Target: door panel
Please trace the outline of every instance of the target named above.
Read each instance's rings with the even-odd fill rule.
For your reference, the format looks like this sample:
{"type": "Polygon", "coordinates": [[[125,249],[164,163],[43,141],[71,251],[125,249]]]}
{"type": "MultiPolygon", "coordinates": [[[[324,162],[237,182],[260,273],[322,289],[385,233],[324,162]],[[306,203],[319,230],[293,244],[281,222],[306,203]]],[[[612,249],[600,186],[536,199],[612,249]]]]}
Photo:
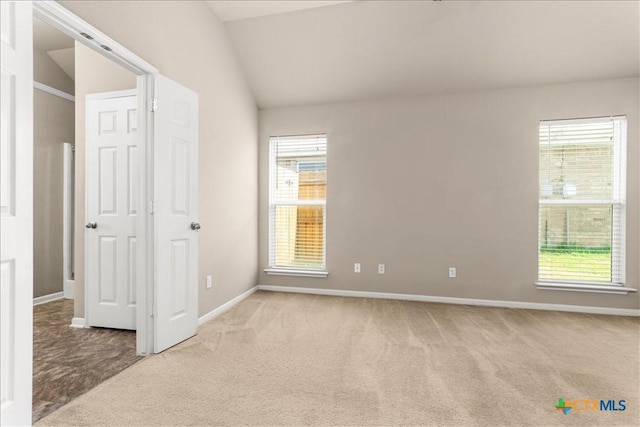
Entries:
{"type": "Polygon", "coordinates": [[[0,8],[1,77],[0,83],[0,319],[0,425],[30,425],[32,412],[32,314],[33,292],[33,115],[32,26],[32,2],[17,2],[1,1],[0,8]]]}
{"type": "Polygon", "coordinates": [[[15,166],[13,159],[15,148],[15,140],[13,136],[15,128],[15,112],[12,108],[14,104],[15,78],[9,71],[2,68],[1,73],[1,92],[0,92],[2,111],[2,143],[0,151],[0,213],[6,216],[13,216],[15,212],[15,183],[13,171],[15,166]]]}
{"type": "Polygon", "coordinates": [[[127,125],[128,133],[135,133],[137,130],[137,110],[133,109],[129,109],[127,113],[127,125]]]}
{"type": "Polygon", "coordinates": [[[136,271],[137,253],[137,249],[136,245],[137,239],[136,237],[129,237],[128,242],[128,268],[127,293],[128,297],[127,301],[128,305],[132,306],[136,306],[136,288],[137,284],[136,277],[137,276],[136,271]]]}
{"type": "Polygon", "coordinates": [[[172,242],[172,257],[171,261],[172,271],[171,291],[172,296],[171,303],[171,319],[173,320],[180,316],[185,314],[188,307],[188,294],[189,272],[188,268],[189,262],[189,244],[188,240],[178,240],[172,242]]]}
{"type": "Polygon", "coordinates": [[[99,158],[98,163],[99,197],[99,215],[113,215],[117,214],[116,208],[117,188],[117,178],[118,174],[117,165],[117,147],[100,147],[98,153],[99,158]]]}
{"type": "Polygon", "coordinates": [[[137,126],[136,119],[137,95],[113,93],[92,95],[87,98],[87,142],[86,146],[87,164],[87,223],[95,223],[98,227],[86,229],[86,276],[87,304],[86,317],[89,325],[122,329],[136,329],[135,316],[135,226],[137,210],[137,126]]]}
{"type": "Polygon", "coordinates": [[[198,271],[198,233],[190,227],[192,222],[197,222],[198,201],[198,97],[196,93],[162,76],[157,76],[155,82],[155,94],[158,106],[154,114],[154,201],[154,218],[156,258],[155,283],[155,352],[160,352],[194,335],[197,327],[198,311],[197,301],[198,271]]]}
{"type": "Polygon", "coordinates": [[[129,146],[127,149],[127,186],[128,196],[127,211],[128,215],[137,215],[138,191],[137,192],[138,185],[137,167],[138,168],[137,146],[129,146]]]}
{"type": "Polygon", "coordinates": [[[99,257],[99,303],[104,304],[116,304],[117,294],[116,284],[117,280],[117,236],[100,236],[99,257]]]}
{"type": "Polygon", "coordinates": [[[189,216],[189,198],[190,192],[189,183],[189,142],[178,138],[171,138],[172,152],[172,171],[171,192],[172,214],[189,216]]]}

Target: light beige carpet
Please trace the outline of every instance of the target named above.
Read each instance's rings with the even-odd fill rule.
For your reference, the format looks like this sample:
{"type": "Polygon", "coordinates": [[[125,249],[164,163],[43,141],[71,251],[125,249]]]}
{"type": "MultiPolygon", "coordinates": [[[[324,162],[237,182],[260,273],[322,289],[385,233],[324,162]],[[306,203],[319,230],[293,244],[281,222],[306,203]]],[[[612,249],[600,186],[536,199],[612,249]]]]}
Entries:
{"type": "Polygon", "coordinates": [[[640,320],[636,318],[367,299],[258,292],[199,329],[197,336],[163,353],[146,358],[40,421],[37,425],[456,425],[464,426],[533,425],[639,425],[639,346],[640,320]],[[561,396],[567,401],[578,399],[626,399],[626,411],[569,412],[567,416],[553,407],[561,396]]]}

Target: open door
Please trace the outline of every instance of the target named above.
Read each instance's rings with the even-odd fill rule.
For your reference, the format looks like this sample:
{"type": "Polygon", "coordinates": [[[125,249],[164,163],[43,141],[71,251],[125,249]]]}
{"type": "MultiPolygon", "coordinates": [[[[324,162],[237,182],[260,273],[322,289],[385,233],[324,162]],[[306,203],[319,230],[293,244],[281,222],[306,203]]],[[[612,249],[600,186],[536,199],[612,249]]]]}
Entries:
{"type": "Polygon", "coordinates": [[[33,279],[33,84],[32,57],[32,2],[2,1],[0,5],[1,73],[0,101],[1,105],[0,142],[0,213],[1,217],[0,252],[0,340],[1,425],[31,425],[32,415],[32,339],[33,279]]]}
{"type": "Polygon", "coordinates": [[[85,246],[86,256],[85,267],[86,319],[89,326],[136,330],[136,250],[137,244],[136,225],[138,206],[137,94],[134,90],[87,95],[86,108],[86,215],[85,246]]]}
{"type": "Polygon", "coordinates": [[[198,222],[198,94],[162,76],[155,76],[154,135],[154,200],[153,204],[155,260],[154,352],[160,352],[194,335],[197,327],[198,309],[198,222]]]}

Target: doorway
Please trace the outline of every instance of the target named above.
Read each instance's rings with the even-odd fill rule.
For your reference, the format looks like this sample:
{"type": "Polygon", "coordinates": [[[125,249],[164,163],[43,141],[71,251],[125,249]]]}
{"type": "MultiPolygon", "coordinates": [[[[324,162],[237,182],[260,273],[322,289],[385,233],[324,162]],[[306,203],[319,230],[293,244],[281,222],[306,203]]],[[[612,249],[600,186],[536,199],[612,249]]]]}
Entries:
{"type": "MultiPolygon", "coordinates": [[[[138,102],[138,198],[141,214],[136,217],[136,297],[139,303],[136,312],[136,352],[141,355],[158,352],[194,335],[197,327],[197,302],[198,228],[197,205],[198,97],[196,93],[158,74],[158,70],[56,2],[2,2],[2,124],[2,153],[3,171],[11,171],[3,181],[2,252],[2,333],[1,337],[2,403],[1,424],[16,425],[31,424],[32,383],[33,269],[33,136],[33,111],[32,16],[35,16],[136,74],[138,102]]],[[[76,274],[83,262],[76,257],[76,274]]],[[[76,149],[76,160],[83,158],[76,149]]],[[[84,218],[77,215],[76,225],[84,218]]],[[[82,288],[76,283],[76,295],[82,288]]],[[[77,188],[84,181],[76,179],[77,188]]],[[[76,196],[85,194],[77,190],[76,196]]],[[[81,203],[76,197],[76,207],[81,203]]]]}
{"type": "Polygon", "coordinates": [[[64,216],[72,213],[72,195],[69,191],[72,187],[70,163],[66,169],[64,164],[72,161],[73,149],[75,142],[75,71],[73,57],[74,40],[33,17],[33,63],[34,77],[33,108],[34,112],[33,121],[34,154],[33,173],[34,197],[34,272],[33,289],[34,305],[62,298],[72,298],[72,248],[71,229],[64,216]]]}
{"type": "MultiPolygon", "coordinates": [[[[73,201],[74,175],[73,164],[75,136],[86,139],[84,110],[87,98],[96,97],[90,91],[121,89],[129,89],[128,124],[124,137],[126,146],[136,145],[136,76],[83,44],[76,46],[73,39],[34,17],[33,23],[34,93],[34,240],[33,379],[32,422],[37,421],[139,360],[141,356],[136,355],[135,306],[129,306],[130,315],[124,317],[121,312],[115,319],[129,323],[89,324],[119,329],[92,328],[72,329],[80,318],[90,319],[91,308],[83,311],[83,299],[75,300],[73,273],[73,201]]],[[[124,175],[128,182],[136,180],[135,157],[124,175]]],[[[128,215],[130,233],[135,236],[135,216],[128,215]]],[[[135,287],[128,292],[129,302],[135,302],[135,287]]],[[[122,138],[123,134],[103,133],[106,136],[122,138]]],[[[79,221],[84,219],[83,210],[79,209],[79,221]]],[[[126,149],[127,154],[136,155],[131,149],[126,149]]],[[[94,165],[87,167],[90,176],[94,165]]],[[[92,141],[84,147],[92,148],[92,141]]],[[[117,125],[126,122],[118,119],[117,125]]]]}
{"type": "MultiPolygon", "coordinates": [[[[136,134],[138,145],[138,161],[141,166],[133,179],[137,182],[137,196],[139,201],[149,198],[149,192],[153,187],[153,179],[147,176],[152,163],[147,157],[153,136],[153,119],[145,107],[147,98],[153,91],[153,79],[158,70],[139,58],[87,23],[83,21],[58,4],[50,2],[33,2],[33,16],[74,41],[75,68],[79,73],[75,77],[76,119],[75,170],[74,250],[75,300],[74,315],[70,326],[82,328],[89,327],[90,308],[87,304],[89,289],[96,286],[101,288],[105,281],[102,276],[93,277],[94,281],[89,281],[88,277],[91,273],[86,267],[88,229],[84,228],[88,221],[87,200],[88,191],[85,184],[88,173],[86,162],[86,109],[87,95],[116,90],[132,90],[137,96],[137,109],[142,112],[138,118],[139,124],[136,134]]],[[[132,294],[134,298],[143,301],[153,298],[153,277],[152,264],[153,254],[147,252],[147,246],[153,243],[153,225],[148,223],[151,218],[147,214],[131,218],[135,225],[137,258],[131,269],[135,277],[134,284],[139,285],[132,294]]],[[[129,322],[129,329],[136,329],[136,352],[141,355],[149,355],[153,350],[152,320],[149,312],[150,304],[141,304],[141,308],[136,310],[129,322]]],[[[115,324],[110,327],[120,327],[115,324]]]]}
{"type": "MultiPolygon", "coordinates": [[[[137,172],[135,198],[139,211],[135,218],[136,254],[135,258],[136,320],[136,347],[138,355],[146,355],[163,350],[194,335],[197,327],[198,217],[198,94],[162,75],[156,68],[56,2],[36,1],[33,5],[33,15],[73,38],[77,47],[84,46],[136,75],[137,116],[136,145],[137,172]]],[[[85,224],[96,221],[90,217],[85,202],[87,188],[79,188],[85,181],[85,175],[76,174],[76,206],[84,208],[76,211],[76,241],[83,249],[76,249],[76,286],[87,294],[77,282],[83,276],[85,286],[101,286],[106,277],[100,273],[97,283],[88,285],[90,275],[86,270],[80,275],[81,267],[101,269],[100,263],[94,266],[86,263],[87,238],[85,224]]],[[[76,170],[83,170],[83,141],[76,140],[76,170]]],[[[85,111],[78,104],[83,101],[78,97],[76,111],[85,111]]],[[[101,75],[98,67],[92,74],[101,75]]],[[[76,298],[76,305],[85,299],[76,298]]]]}

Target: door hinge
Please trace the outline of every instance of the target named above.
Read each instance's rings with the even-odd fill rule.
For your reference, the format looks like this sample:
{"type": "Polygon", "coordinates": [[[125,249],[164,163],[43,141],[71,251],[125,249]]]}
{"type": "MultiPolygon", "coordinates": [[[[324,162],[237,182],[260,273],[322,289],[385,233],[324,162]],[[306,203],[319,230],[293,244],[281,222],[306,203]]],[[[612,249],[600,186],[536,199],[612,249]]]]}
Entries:
{"type": "Polygon", "coordinates": [[[149,202],[149,214],[154,214],[155,208],[155,204],[153,200],[152,200],[150,201],[149,202]]]}
{"type": "Polygon", "coordinates": [[[150,308],[150,316],[152,317],[156,317],[157,315],[156,311],[155,310],[155,304],[152,304],[150,308]]]}
{"type": "Polygon", "coordinates": [[[157,104],[158,106],[157,98],[152,98],[150,101],[150,111],[153,112],[157,111],[157,104]]]}

